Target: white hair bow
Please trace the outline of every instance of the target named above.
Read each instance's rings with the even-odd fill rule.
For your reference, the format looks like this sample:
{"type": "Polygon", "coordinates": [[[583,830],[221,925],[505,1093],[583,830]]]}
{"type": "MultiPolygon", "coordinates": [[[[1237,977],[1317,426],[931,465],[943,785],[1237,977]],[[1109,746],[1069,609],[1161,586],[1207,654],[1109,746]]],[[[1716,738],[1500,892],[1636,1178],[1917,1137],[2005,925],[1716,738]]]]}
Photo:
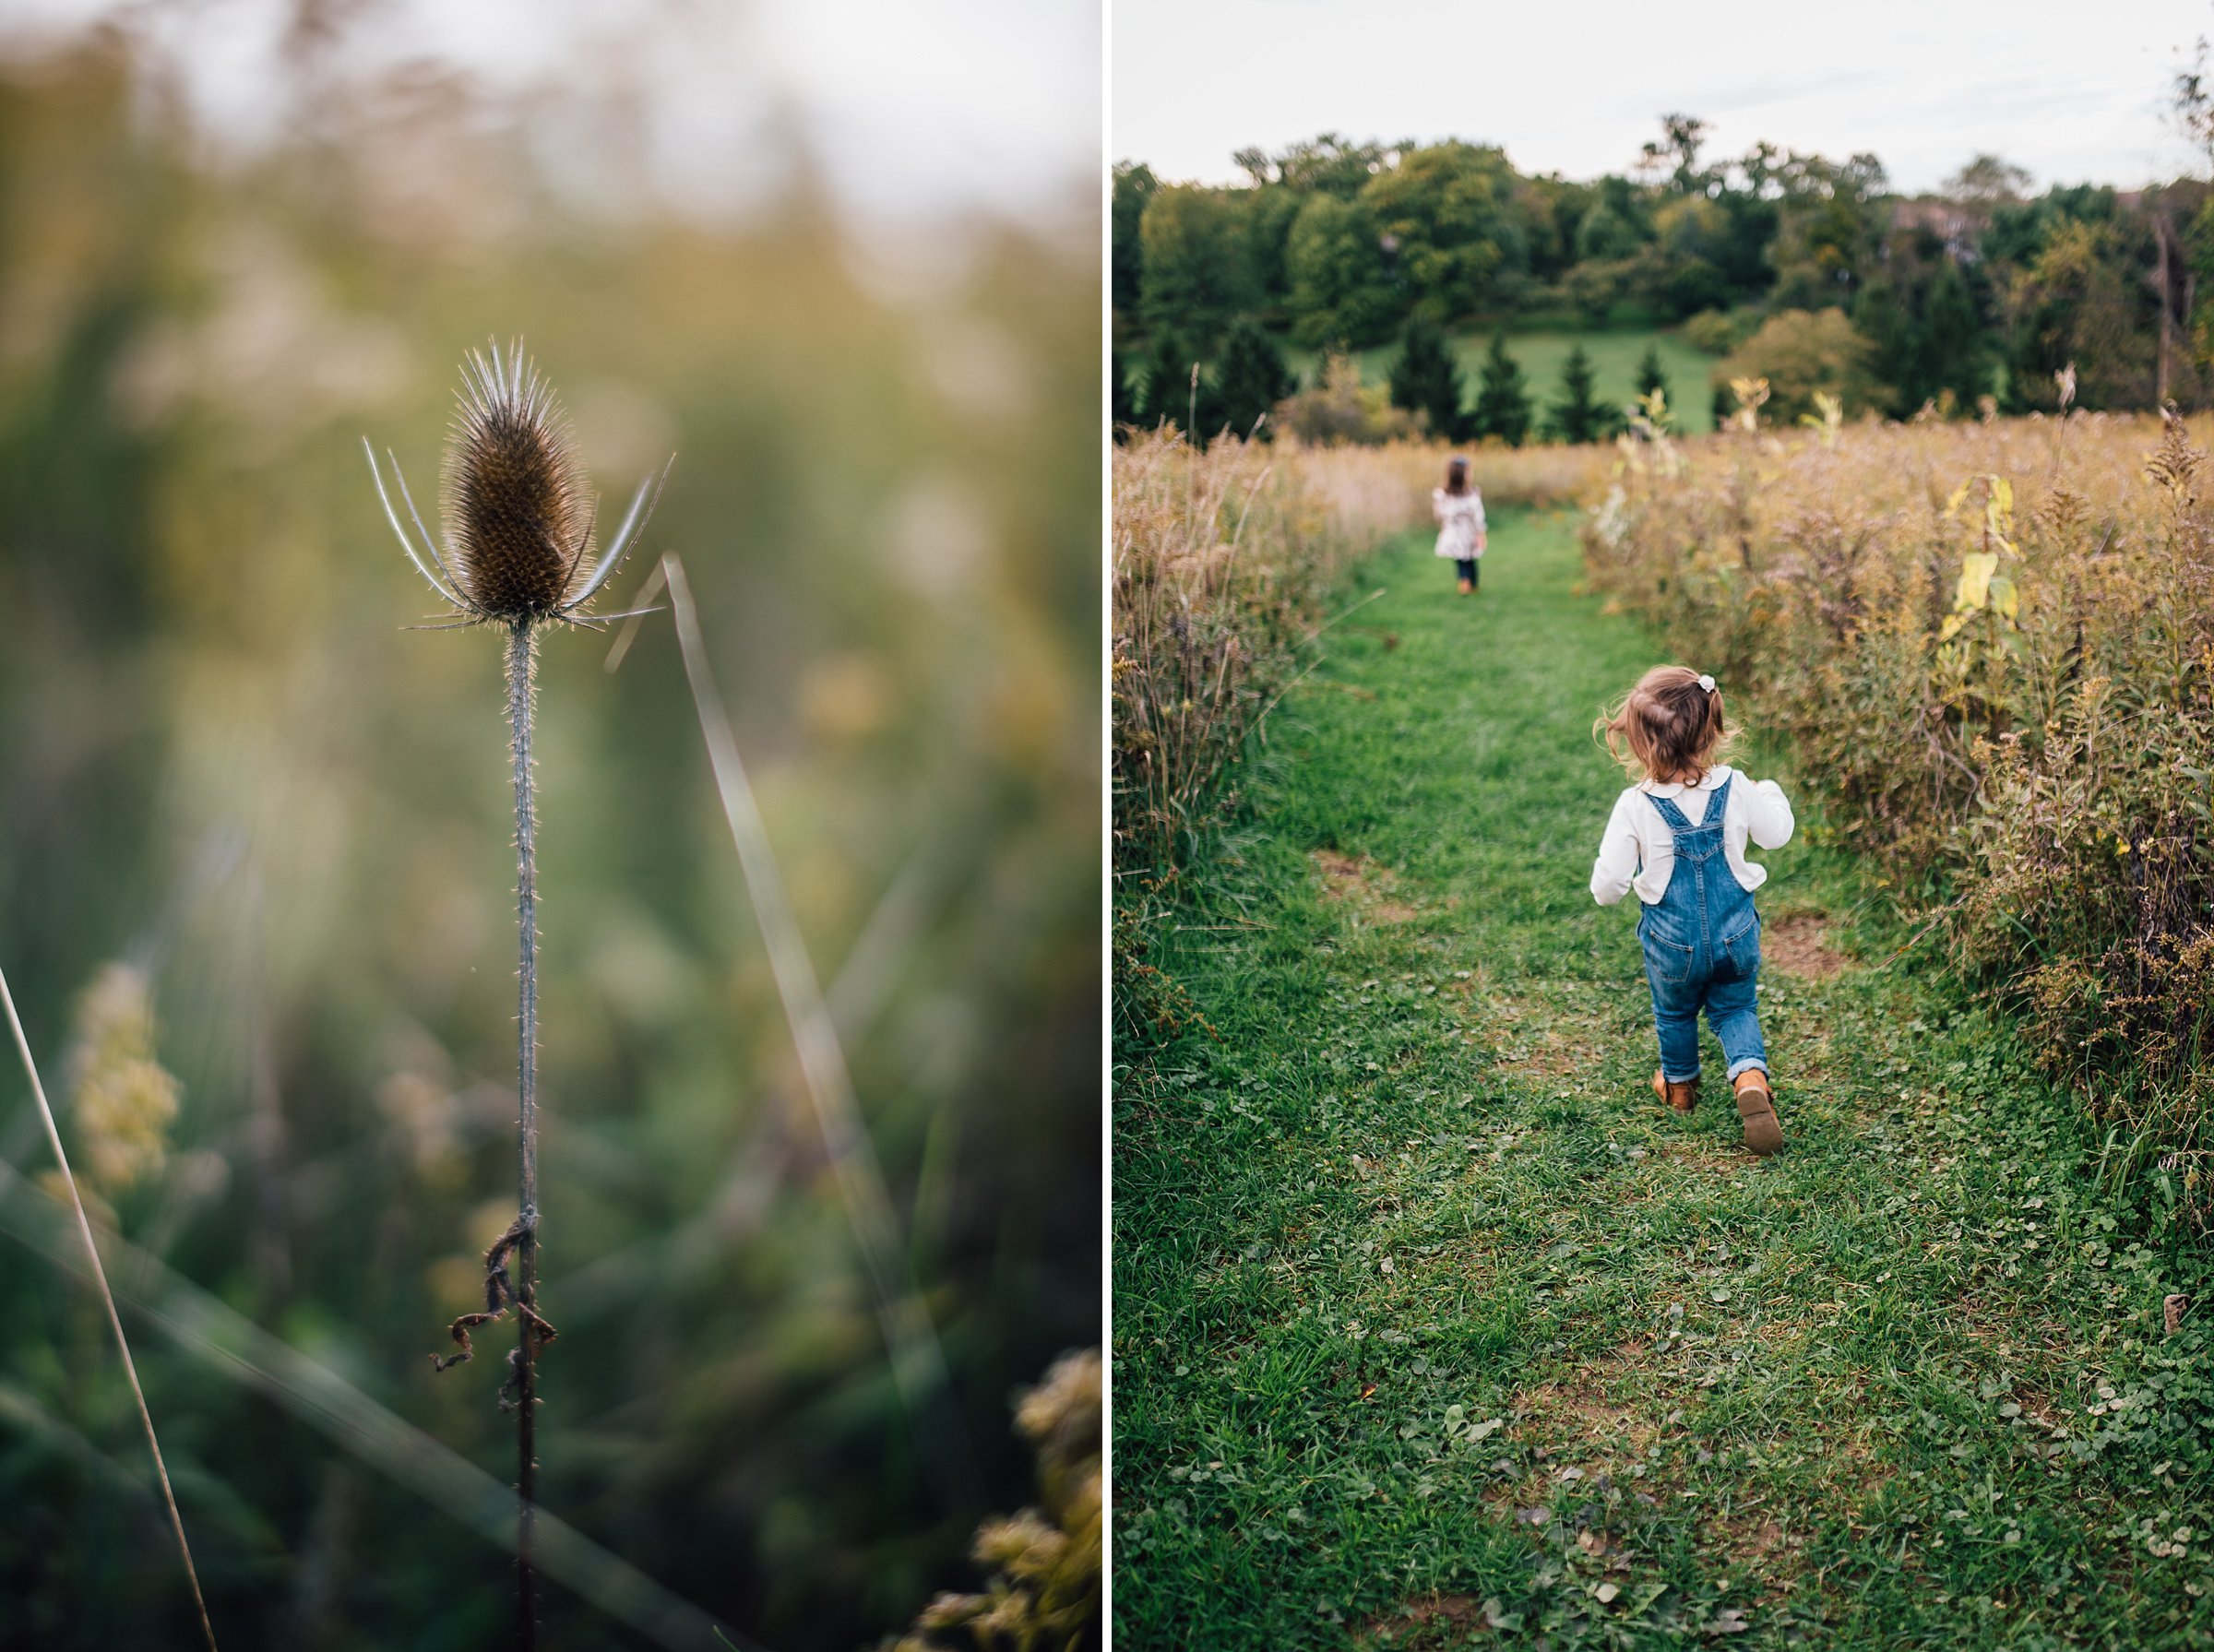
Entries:
{"type": "Polygon", "coordinates": [[[1701,674],[1697,680],[1699,686],[1707,692],[1711,693],[1715,692],[1717,686],[1715,679],[1710,674],[1701,674]]]}

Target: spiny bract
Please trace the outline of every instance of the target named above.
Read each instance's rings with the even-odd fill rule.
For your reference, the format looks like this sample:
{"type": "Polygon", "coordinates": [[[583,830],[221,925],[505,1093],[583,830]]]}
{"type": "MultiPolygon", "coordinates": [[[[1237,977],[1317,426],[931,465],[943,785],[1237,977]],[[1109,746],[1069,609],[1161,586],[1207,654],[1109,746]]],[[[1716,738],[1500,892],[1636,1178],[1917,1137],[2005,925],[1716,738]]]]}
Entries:
{"type": "Polygon", "coordinates": [[[369,460],[387,518],[417,570],[452,604],[461,623],[493,623],[523,627],[553,619],[591,623],[577,612],[604,585],[644,526],[668,469],[641,482],[612,543],[594,560],[598,504],[576,454],[569,424],[549,384],[525,357],[518,339],[504,351],[496,342],[464,358],[462,390],[442,470],[444,547],[426,529],[395,458],[387,452],[417,538],[411,541],[394,509],[373,449],[369,460]]]}

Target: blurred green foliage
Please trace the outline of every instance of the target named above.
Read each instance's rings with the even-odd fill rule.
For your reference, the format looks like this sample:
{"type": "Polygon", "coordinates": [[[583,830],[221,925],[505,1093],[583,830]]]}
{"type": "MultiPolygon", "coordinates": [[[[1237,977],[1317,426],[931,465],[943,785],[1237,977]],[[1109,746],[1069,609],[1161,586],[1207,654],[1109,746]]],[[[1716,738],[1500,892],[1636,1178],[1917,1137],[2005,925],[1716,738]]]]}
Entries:
{"type": "MultiPolygon", "coordinates": [[[[610,509],[672,450],[678,463],[640,557],[601,607],[620,606],[665,548],[684,553],[711,648],[952,1372],[976,1472],[941,1497],[901,1409],[711,784],[666,618],[650,619],[615,675],[606,636],[549,636],[540,679],[544,1305],[563,1335],[541,1363],[545,1506],[756,1643],[848,1647],[897,1629],[939,1587],[969,1581],[968,1534],[1031,1485],[1009,1397],[1099,1331],[1099,224],[1082,202],[1060,228],[970,223],[931,277],[860,242],[805,179],[744,225],[579,208],[443,80],[318,104],[312,131],[252,155],[217,154],[108,39],[0,70],[0,953],[58,1099],[72,1092],[78,998],[120,961],[151,992],[152,1056],[177,1083],[174,1119],[133,1113],[132,1176],[105,1189],[125,1236],[495,1476],[513,1470],[489,1361],[434,1378],[429,1360],[514,1206],[514,875],[497,637],[408,629],[434,606],[385,529],[359,444],[391,445],[424,501],[465,347],[518,333],[565,396],[610,509]]],[[[224,1646],[332,1649],[502,1645],[511,1606],[506,1555],[125,1310],[224,1646]]],[[[185,1645],[187,1603],[98,1306],[47,1260],[0,1238],[0,1644],[85,1648],[185,1645]]],[[[0,1154],[30,1177],[49,1167],[19,1080],[0,1079],[0,1154]]],[[[631,1632],[553,1588],[543,1645],[634,1645],[631,1632]]]]}

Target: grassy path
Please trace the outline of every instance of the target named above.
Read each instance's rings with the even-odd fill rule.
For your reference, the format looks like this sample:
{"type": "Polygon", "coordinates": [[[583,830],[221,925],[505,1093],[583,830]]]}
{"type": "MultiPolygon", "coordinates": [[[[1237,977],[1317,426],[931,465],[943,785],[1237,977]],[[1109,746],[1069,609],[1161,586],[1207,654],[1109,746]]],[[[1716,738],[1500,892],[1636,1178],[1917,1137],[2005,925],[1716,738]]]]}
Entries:
{"type": "Polygon", "coordinates": [[[1172,965],[1215,1030],[1117,1070],[1114,1301],[1116,1644],[1126,1648],[1499,1646],[2148,1646],[2214,1644],[2214,1572],[2202,1334],[2161,1337],[2162,1293],[2195,1289],[2174,1255],[2137,1245],[2095,1192],[2096,1141],[2076,1110],[2018,1070],[2004,1034],[1852,922],[1853,869],[1803,842],[1770,856],[1763,1014],[1790,1147],[1767,1163],[1744,1157],[1710,1037],[1703,1108],[1684,1121],[1654,1103],[1652,1035],[1629,913],[1594,908],[1584,886],[1617,777],[1589,743],[1592,712],[1656,658],[1647,638],[1576,592],[1577,552],[1565,522],[1512,517],[1496,526],[1481,598],[1459,600],[1423,542],[1406,541],[1363,571],[1387,593],[1339,626],[1329,662],[1285,703],[1246,781],[1247,818],[1205,869],[1172,965]]]}

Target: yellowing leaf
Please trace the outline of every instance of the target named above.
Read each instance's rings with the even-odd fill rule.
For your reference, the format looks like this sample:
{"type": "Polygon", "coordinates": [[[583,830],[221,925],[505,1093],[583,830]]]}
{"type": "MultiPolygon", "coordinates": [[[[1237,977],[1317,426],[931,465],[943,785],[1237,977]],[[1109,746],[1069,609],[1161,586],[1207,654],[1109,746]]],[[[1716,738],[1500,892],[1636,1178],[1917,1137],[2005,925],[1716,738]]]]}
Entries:
{"type": "Polygon", "coordinates": [[[2008,620],[2016,619],[2018,609],[2018,593],[2014,581],[2006,576],[1997,576],[1990,581],[1989,595],[1990,606],[2008,620]]]}
{"type": "Polygon", "coordinates": [[[2000,561],[1996,553],[1971,553],[1965,558],[1958,590],[1956,608],[1965,611],[1980,610],[1986,605],[1990,583],[2000,561]]]}
{"type": "Polygon", "coordinates": [[[1963,626],[1970,616],[1966,613],[1957,612],[1948,616],[1942,624],[1938,638],[1941,642],[1950,640],[1963,626]]]}
{"type": "Polygon", "coordinates": [[[1947,517],[1956,517],[1972,483],[1971,479],[1962,482],[1950,496],[1946,505],[1945,514],[1947,517]]]}

